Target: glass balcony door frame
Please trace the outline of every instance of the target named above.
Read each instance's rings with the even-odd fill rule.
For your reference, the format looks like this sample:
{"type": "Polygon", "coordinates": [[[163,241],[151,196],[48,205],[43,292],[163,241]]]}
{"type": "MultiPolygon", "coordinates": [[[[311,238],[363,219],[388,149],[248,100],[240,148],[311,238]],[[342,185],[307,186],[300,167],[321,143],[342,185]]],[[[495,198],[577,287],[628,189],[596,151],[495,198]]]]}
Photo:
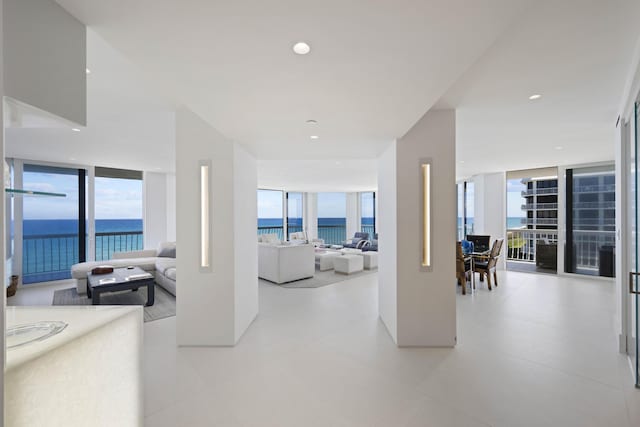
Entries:
{"type": "MultiPolygon", "coordinates": [[[[580,164],[567,165],[558,167],[558,249],[557,270],[559,275],[580,278],[608,281],[615,280],[608,277],[584,275],[585,274],[566,272],[565,265],[565,251],[567,247],[567,232],[568,234],[567,214],[572,207],[568,207],[566,203],[567,199],[567,171],[571,170],[591,168],[605,167],[613,165],[611,161],[599,162],[580,164]]],[[[618,215],[618,211],[621,205],[617,202],[621,192],[618,180],[616,178],[616,188],[615,192],[616,200],[616,224],[619,224],[618,215]]],[[[616,258],[620,257],[617,248],[620,243],[618,236],[616,239],[616,258]]],[[[619,273],[616,269],[616,275],[619,273]]]]}
{"type": "MultiPolygon", "coordinates": [[[[95,174],[94,167],[90,165],[36,161],[25,159],[11,159],[13,163],[14,175],[14,188],[22,188],[23,182],[24,165],[48,166],[52,167],[72,169],[83,169],[86,173],[87,183],[85,191],[86,222],[85,227],[88,238],[85,249],[86,257],[86,261],[95,261],[95,212],[94,208],[95,204],[95,174]]],[[[22,286],[23,272],[23,237],[24,201],[23,197],[13,197],[14,226],[14,241],[12,257],[12,274],[19,275],[20,280],[18,285],[22,286]]],[[[41,282],[26,285],[30,287],[45,285],[51,282],[41,282]]]]}

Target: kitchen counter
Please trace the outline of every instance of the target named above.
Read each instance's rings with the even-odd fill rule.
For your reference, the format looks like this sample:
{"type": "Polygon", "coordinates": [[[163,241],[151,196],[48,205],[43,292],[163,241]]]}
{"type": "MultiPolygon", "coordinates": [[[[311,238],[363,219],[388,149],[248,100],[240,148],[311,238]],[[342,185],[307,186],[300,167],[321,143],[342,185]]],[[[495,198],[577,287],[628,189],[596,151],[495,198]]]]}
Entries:
{"type": "Polygon", "coordinates": [[[102,425],[135,426],[142,425],[142,383],[141,379],[143,324],[143,310],[141,306],[58,306],[54,307],[7,307],[6,316],[7,327],[45,321],[61,321],[67,323],[67,327],[55,336],[6,350],[5,385],[5,426],[24,426],[45,425],[49,426],[102,425]]]}

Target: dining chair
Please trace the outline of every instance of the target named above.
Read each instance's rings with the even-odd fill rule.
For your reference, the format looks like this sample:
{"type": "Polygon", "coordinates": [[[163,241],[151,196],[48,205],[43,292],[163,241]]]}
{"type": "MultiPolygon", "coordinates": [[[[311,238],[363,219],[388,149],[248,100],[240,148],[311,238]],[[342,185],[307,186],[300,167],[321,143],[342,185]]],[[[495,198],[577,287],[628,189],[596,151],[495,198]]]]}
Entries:
{"type": "Polygon", "coordinates": [[[462,286],[462,294],[466,295],[467,282],[469,281],[469,278],[473,273],[470,259],[466,260],[462,249],[462,245],[460,241],[458,241],[456,247],[456,276],[458,284],[462,286]]]}
{"type": "Polygon", "coordinates": [[[481,256],[477,257],[473,265],[474,272],[479,272],[481,282],[486,275],[487,279],[488,289],[492,291],[492,274],[493,276],[493,281],[496,287],[498,286],[497,273],[497,266],[504,240],[505,239],[496,239],[488,256],[481,256]]]}

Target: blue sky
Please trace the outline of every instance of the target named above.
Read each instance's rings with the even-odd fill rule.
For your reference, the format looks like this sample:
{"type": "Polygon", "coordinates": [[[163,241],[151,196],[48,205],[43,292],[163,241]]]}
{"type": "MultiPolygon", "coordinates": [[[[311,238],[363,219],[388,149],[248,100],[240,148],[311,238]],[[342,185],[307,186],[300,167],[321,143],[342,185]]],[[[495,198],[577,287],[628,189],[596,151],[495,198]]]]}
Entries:
{"type": "MultiPolygon", "coordinates": [[[[77,176],[45,173],[25,172],[23,180],[23,189],[30,190],[65,193],[67,197],[24,197],[24,219],[77,219],[78,213],[78,201],[77,176]]],[[[95,215],[96,219],[142,219],[142,181],[138,180],[113,179],[107,178],[96,178],[95,183],[95,215]]]]}

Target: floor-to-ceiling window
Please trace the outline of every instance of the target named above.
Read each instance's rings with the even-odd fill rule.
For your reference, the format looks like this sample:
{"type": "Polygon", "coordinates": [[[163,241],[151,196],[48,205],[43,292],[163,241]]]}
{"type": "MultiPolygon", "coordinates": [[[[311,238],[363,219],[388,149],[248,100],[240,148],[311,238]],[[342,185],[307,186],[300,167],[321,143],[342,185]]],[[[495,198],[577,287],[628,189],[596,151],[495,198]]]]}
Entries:
{"type": "Polygon", "coordinates": [[[474,183],[471,181],[463,181],[456,184],[457,198],[457,240],[464,240],[468,234],[473,234],[474,230],[474,183]]]}
{"type": "Polygon", "coordinates": [[[33,164],[24,164],[22,176],[22,189],[35,192],[62,194],[65,196],[34,196],[26,195],[22,196],[22,282],[26,284],[71,278],[70,269],[73,264],[86,259],[86,232],[81,231],[81,221],[85,224],[86,219],[80,208],[80,198],[84,199],[85,183],[80,180],[79,169],[37,165],[33,164]]]}
{"type": "Polygon", "coordinates": [[[346,193],[318,193],[317,197],[318,227],[318,237],[324,240],[326,244],[332,244],[336,245],[340,244],[346,240],[346,193]]]}
{"type": "Polygon", "coordinates": [[[567,169],[566,176],[566,198],[567,204],[566,229],[565,272],[613,277],[615,273],[615,172],[614,165],[607,166],[587,167],[567,169]]]}
{"type": "MultiPolygon", "coordinates": [[[[35,164],[19,161],[21,168],[21,189],[28,190],[29,194],[21,195],[18,214],[22,221],[21,239],[22,247],[21,255],[22,281],[25,284],[71,278],[70,269],[73,264],[91,259],[102,260],[110,259],[113,252],[138,250],[143,248],[142,229],[142,172],[96,167],[94,186],[90,185],[87,169],[80,168],[35,164]],[[90,242],[89,191],[94,191],[95,233],[95,252],[89,254],[90,242]],[[30,192],[45,193],[42,195],[34,195],[30,192]]],[[[12,209],[17,205],[12,203],[12,209]]]]}
{"type": "Polygon", "coordinates": [[[257,212],[258,216],[257,230],[258,234],[277,234],[280,240],[285,240],[283,222],[284,224],[283,192],[278,190],[257,190],[257,204],[258,208],[257,212]]]}
{"type": "Polygon", "coordinates": [[[141,250],[143,246],[143,225],[142,172],[136,171],[95,167],[95,260],[110,260],[113,252],[141,250]]]}
{"type": "Polygon", "coordinates": [[[371,239],[376,232],[375,217],[376,213],[375,204],[375,192],[364,192],[360,193],[360,197],[361,231],[364,232],[369,233],[371,239]]]}
{"type": "Polygon", "coordinates": [[[303,193],[297,192],[286,192],[287,205],[287,234],[303,231],[303,193]]]}
{"type": "Polygon", "coordinates": [[[558,209],[558,185],[557,168],[538,169],[513,171],[507,173],[507,268],[513,270],[555,273],[557,269],[558,209]]]}

